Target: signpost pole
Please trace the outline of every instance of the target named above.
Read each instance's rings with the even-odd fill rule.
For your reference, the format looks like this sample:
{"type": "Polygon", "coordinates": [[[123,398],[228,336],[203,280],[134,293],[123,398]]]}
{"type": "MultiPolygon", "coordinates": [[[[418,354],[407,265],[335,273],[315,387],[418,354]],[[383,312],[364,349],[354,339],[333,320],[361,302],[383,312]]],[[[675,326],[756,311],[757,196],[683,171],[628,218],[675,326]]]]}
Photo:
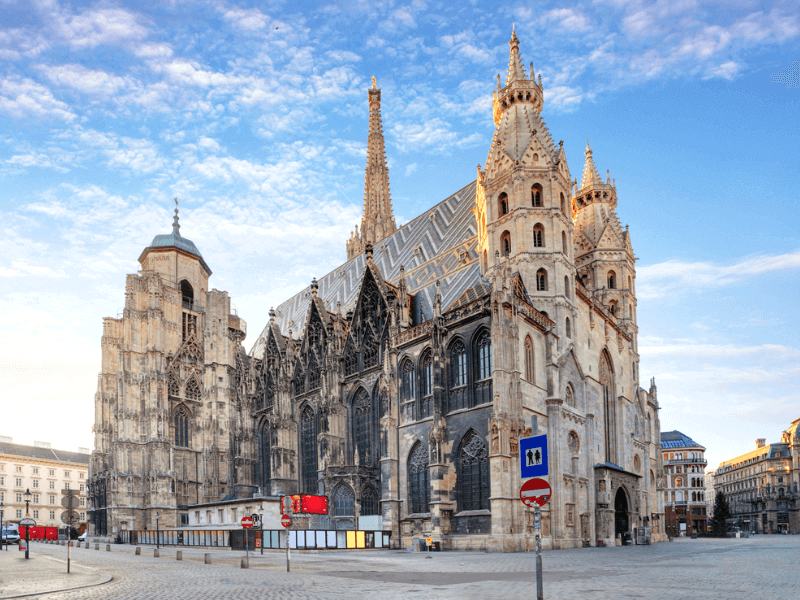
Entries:
{"type": "Polygon", "coordinates": [[[70,574],[70,557],[71,535],[72,506],[71,495],[66,497],[69,497],[67,512],[68,512],[67,531],[67,573],[70,574]]]}
{"type": "Polygon", "coordinates": [[[541,521],[541,510],[537,507],[534,514],[535,526],[536,552],[536,568],[537,590],[537,600],[543,600],[543,586],[541,546],[541,537],[540,533],[541,521]]]}

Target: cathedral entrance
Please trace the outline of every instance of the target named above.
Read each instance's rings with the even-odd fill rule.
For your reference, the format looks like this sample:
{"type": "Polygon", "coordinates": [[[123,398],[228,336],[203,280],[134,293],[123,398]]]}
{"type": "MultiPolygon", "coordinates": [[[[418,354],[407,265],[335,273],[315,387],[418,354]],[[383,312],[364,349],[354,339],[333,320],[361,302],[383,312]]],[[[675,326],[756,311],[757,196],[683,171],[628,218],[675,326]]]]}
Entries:
{"type": "Polygon", "coordinates": [[[621,534],[623,537],[630,531],[629,522],[629,507],[626,493],[621,486],[616,493],[614,507],[615,505],[615,537],[621,534]]]}

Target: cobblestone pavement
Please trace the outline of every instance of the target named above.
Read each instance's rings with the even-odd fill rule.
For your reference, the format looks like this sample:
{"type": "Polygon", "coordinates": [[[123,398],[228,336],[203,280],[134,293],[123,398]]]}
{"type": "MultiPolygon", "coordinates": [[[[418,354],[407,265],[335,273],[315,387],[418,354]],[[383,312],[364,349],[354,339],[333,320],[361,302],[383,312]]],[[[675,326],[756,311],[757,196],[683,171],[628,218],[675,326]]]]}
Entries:
{"type": "Polygon", "coordinates": [[[31,549],[28,561],[24,557],[24,552],[18,550],[17,545],[9,545],[7,551],[0,551],[0,599],[13,598],[49,590],[63,590],[69,588],[79,588],[106,583],[111,578],[98,569],[71,563],[71,574],[66,574],[66,548],[64,548],[64,558],[57,557],[49,553],[39,553],[31,549]]]}
{"type": "MultiPolygon", "coordinates": [[[[183,561],[176,561],[176,547],[162,548],[160,558],[153,558],[153,547],[142,545],[141,556],[134,556],[134,547],[111,545],[112,552],[91,549],[72,550],[76,563],[113,575],[112,582],[92,588],[43,596],[50,600],[115,600],[296,599],[409,599],[410,594],[429,599],[535,599],[534,553],[496,554],[457,552],[436,553],[428,560],[423,554],[394,551],[367,551],[308,554],[292,553],[291,572],[286,572],[285,553],[251,554],[250,570],[239,568],[244,552],[182,549],[183,561]],[[212,564],[204,565],[203,554],[210,551],[212,564]]],[[[711,599],[721,600],[797,599],[800,594],[800,575],[797,564],[800,553],[800,536],[772,536],[737,539],[682,539],[650,546],[578,549],[543,553],[545,599],[554,600],[581,598],[645,598],[649,600],[711,599]]],[[[32,551],[63,560],[66,547],[35,543],[32,551]]]]}

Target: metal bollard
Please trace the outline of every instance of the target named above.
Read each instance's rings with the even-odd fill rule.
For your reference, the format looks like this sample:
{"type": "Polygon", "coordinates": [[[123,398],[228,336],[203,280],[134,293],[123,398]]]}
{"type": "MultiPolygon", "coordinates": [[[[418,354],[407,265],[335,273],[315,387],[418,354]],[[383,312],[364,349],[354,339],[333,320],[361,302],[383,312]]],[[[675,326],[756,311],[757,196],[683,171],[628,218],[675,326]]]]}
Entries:
{"type": "Polygon", "coordinates": [[[111,548],[110,544],[106,544],[106,551],[109,552],[112,550],[109,548],[111,548]]]}
{"type": "Polygon", "coordinates": [[[141,547],[137,546],[135,550],[135,555],[137,556],[141,555],[141,547]]]}
{"type": "Polygon", "coordinates": [[[249,562],[247,558],[243,557],[241,559],[241,568],[244,569],[248,569],[249,567],[249,562]]]}
{"type": "Polygon", "coordinates": [[[176,554],[176,560],[178,561],[182,561],[182,551],[177,551],[176,554]]]}
{"type": "Polygon", "coordinates": [[[211,564],[211,554],[209,553],[205,553],[204,556],[204,564],[211,564]]]}
{"type": "Polygon", "coordinates": [[[161,555],[160,554],[159,549],[153,549],[153,556],[157,558],[161,555]]]}

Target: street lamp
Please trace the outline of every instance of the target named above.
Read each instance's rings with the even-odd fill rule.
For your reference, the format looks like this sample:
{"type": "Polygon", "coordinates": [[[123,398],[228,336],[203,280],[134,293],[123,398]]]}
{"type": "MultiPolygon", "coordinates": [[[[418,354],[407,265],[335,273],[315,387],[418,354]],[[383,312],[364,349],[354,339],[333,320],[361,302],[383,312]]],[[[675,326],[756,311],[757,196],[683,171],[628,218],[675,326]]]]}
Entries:
{"type": "Polygon", "coordinates": [[[258,508],[260,528],[261,548],[261,554],[263,555],[264,546],[263,525],[263,519],[264,509],[263,504],[258,508]]]}
{"type": "MultiPolygon", "coordinates": [[[[25,551],[25,555],[26,561],[29,557],[30,525],[26,524],[25,529],[25,538],[26,544],[25,551]]],[[[26,517],[30,516],[29,515],[29,505],[32,494],[30,493],[29,489],[26,489],[26,492],[23,494],[25,498],[26,508],[26,517]]]]}
{"type": "Polygon", "coordinates": [[[159,514],[157,511],[155,514],[156,519],[157,531],[156,542],[157,540],[157,548],[160,548],[159,541],[159,514]]]}
{"type": "Polygon", "coordinates": [[[4,511],[4,503],[0,500],[0,534],[2,534],[2,538],[0,540],[0,550],[4,545],[7,552],[7,532],[5,528],[3,523],[4,511]]]}

